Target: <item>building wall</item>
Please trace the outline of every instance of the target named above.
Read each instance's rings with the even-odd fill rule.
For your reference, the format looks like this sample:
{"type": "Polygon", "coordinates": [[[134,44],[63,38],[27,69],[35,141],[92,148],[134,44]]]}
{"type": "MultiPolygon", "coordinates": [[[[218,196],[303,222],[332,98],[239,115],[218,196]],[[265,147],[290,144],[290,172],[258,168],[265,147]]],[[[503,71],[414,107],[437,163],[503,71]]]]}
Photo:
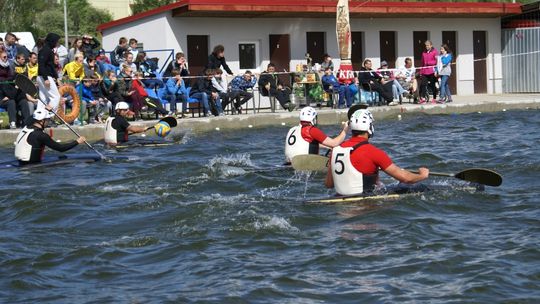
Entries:
{"type": "MultiPolygon", "coordinates": [[[[241,18],[190,18],[172,17],[169,11],[161,14],[104,31],[104,46],[108,49],[114,48],[120,36],[133,37],[144,43],[145,49],[172,48],[176,51],[186,50],[186,35],[209,35],[209,49],[218,44],[224,44],[227,61],[233,71],[239,72],[238,41],[257,41],[259,46],[259,66],[256,72],[263,71],[269,60],[269,34],[290,34],[291,55],[290,70],[294,70],[297,63],[305,63],[304,57],[306,50],[306,31],[326,31],[326,51],[335,58],[338,56],[335,28],[335,20],[315,18],[275,18],[259,18],[255,19],[241,18]]],[[[413,56],[413,31],[429,31],[434,46],[439,47],[442,40],[442,30],[457,31],[458,49],[457,72],[457,94],[464,95],[474,94],[473,45],[472,31],[487,31],[488,59],[487,57],[488,93],[501,93],[501,31],[499,18],[426,19],[410,18],[396,19],[375,18],[371,19],[351,19],[351,31],[364,31],[364,55],[372,59],[374,67],[379,67],[379,31],[397,31],[397,66],[403,65],[404,59],[413,56]]],[[[339,66],[339,59],[334,59],[334,64],[339,66]]]]}
{"type": "Polygon", "coordinates": [[[130,6],[133,2],[133,0],[90,0],[88,3],[97,8],[102,9],[109,11],[112,15],[114,20],[126,17],[131,15],[131,8],[130,6]]]}

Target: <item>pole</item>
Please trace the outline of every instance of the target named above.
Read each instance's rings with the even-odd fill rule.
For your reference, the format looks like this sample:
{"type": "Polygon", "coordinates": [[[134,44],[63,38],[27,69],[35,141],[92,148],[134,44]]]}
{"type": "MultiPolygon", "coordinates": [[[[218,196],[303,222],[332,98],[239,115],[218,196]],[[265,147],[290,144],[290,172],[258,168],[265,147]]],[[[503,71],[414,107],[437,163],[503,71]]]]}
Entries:
{"type": "Polygon", "coordinates": [[[69,49],[68,31],[67,11],[67,0],[65,0],[63,1],[64,7],[63,6],[64,12],[64,23],[65,37],[64,46],[69,49]]]}

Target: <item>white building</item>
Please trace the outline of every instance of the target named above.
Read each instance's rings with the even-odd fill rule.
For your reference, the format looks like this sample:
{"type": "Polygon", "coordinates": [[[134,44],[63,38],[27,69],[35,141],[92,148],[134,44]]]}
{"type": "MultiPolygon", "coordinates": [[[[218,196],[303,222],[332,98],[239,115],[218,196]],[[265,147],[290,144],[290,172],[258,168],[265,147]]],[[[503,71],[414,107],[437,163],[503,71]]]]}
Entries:
{"type": "Polygon", "coordinates": [[[118,19],[123,18],[128,16],[132,14],[131,7],[132,3],[133,5],[134,0],[88,0],[89,4],[97,8],[106,10],[111,13],[114,19],[118,19]]]}
{"type": "MultiPolygon", "coordinates": [[[[335,26],[335,8],[337,1],[281,1],[262,0],[258,1],[230,0],[211,1],[205,0],[184,0],[139,14],[100,25],[98,29],[103,33],[103,46],[110,51],[116,46],[120,37],[135,38],[147,49],[172,49],[186,53],[192,74],[203,68],[214,45],[223,44],[227,61],[234,73],[247,69],[261,73],[270,61],[276,63],[280,71],[294,71],[296,64],[305,62],[305,53],[309,51],[315,62],[320,61],[325,52],[334,57],[334,65],[339,65],[335,26]]],[[[349,5],[353,46],[353,65],[357,71],[364,58],[372,59],[374,67],[378,67],[381,60],[386,60],[391,67],[403,65],[405,57],[413,57],[419,62],[425,39],[430,39],[437,48],[444,42],[453,50],[456,60],[451,87],[457,89],[457,94],[466,95],[477,93],[501,93],[501,17],[521,13],[520,4],[504,3],[386,2],[351,1],[349,5]]]]}

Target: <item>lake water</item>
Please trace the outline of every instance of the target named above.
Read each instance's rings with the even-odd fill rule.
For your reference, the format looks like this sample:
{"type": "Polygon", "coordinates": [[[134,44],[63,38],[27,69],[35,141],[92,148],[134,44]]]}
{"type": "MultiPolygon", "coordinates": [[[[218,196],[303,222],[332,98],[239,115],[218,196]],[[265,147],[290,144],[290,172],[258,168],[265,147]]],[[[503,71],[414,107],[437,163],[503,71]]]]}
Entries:
{"type": "MultiPolygon", "coordinates": [[[[426,165],[433,171],[454,172],[471,167],[485,167],[500,172],[504,178],[503,186],[479,192],[470,190],[466,183],[453,179],[432,178],[426,183],[437,186],[438,190],[392,200],[343,205],[317,205],[303,203],[308,199],[332,195],[332,191],[323,188],[323,174],[303,174],[277,168],[283,161],[284,137],[289,126],[185,136],[181,145],[158,148],[139,148],[117,154],[133,156],[133,160],[108,163],[80,164],[21,171],[12,169],[2,171],[0,212],[0,303],[177,303],[196,302],[219,303],[491,303],[534,303],[540,301],[540,211],[539,203],[540,139],[540,111],[530,110],[456,115],[407,115],[401,120],[376,121],[376,133],[371,142],[385,150],[399,166],[410,168],[426,165]]],[[[12,149],[0,148],[0,161],[12,159],[12,149]]],[[[337,127],[321,126],[329,134],[340,132],[337,127]]],[[[78,147],[73,153],[88,153],[86,147],[78,147]]],[[[393,181],[383,174],[383,180],[390,185],[393,181]]]]}

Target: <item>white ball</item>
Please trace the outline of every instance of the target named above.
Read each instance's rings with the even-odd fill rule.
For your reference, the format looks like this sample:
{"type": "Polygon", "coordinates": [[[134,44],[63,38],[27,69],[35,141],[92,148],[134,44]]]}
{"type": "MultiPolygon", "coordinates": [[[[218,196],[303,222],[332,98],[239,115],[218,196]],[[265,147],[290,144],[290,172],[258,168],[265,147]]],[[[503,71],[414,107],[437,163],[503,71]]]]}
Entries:
{"type": "Polygon", "coordinates": [[[143,133],[142,135],[141,133],[141,137],[146,137],[146,134],[143,133]]]}
{"type": "Polygon", "coordinates": [[[283,126],[287,125],[283,122],[280,124],[283,126]]]}
{"type": "Polygon", "coordinates": [[[215,130],[218,131],[221,129],[218,127],[216,127],[215,130]]]}
{"type": "Polygon", "coordinates": [[[248,128],[252,128],[253,127],[250,123],[250,125],[248,125],[248,128]]]}
{"type": "Polygon", "coordinates": [[[504,112],[506,112],[506,109],[501,110],[504,112]]]}

